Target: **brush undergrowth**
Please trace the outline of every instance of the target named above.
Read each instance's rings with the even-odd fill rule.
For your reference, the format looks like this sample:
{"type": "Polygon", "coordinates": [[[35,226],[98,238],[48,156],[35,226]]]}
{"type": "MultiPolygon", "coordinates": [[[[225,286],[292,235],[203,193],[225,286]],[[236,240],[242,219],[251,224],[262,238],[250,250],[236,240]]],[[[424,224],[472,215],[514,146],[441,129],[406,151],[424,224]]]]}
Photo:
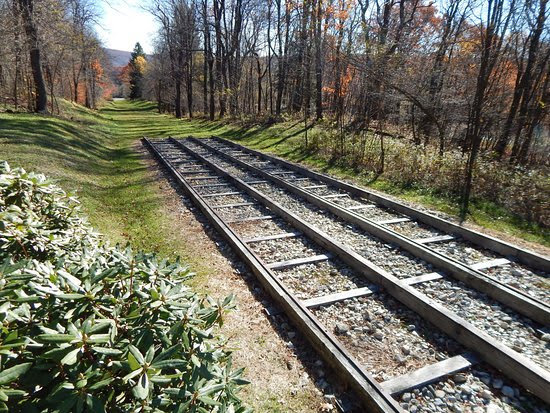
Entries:
{"type": "Polygon", "coordinates": [[[6,162],[0,164],[0,346],[0,411],[47,412],[246,412],[237,391],[248,382],[242,378],[243,369],[232,370],[231,353],[224,338],[217,334],[217,328],[222,325],[224,314],[234,306],[233,296],[217,301],[193,291],[182,282],[192,276],[188,268],[177,261],[158,260],[154,254],[135,253],[129,248],[111,247],[80,215],[78,202],[40,174],[28,173],[22,169],[11,169],[6,162]]]}

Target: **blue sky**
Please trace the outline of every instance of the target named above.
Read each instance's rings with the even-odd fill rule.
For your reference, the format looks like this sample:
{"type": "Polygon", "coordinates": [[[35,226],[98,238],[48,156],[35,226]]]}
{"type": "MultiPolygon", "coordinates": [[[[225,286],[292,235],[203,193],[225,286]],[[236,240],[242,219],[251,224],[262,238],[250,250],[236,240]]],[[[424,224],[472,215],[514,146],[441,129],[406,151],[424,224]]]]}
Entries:
{"type": "Polygon", "coordinates": [[[136,42],[140,42],[146,53],[151,53],[153,40],[155,34],[156,24],[152,15],[140,7],[144,0],[105,0],[101,2],[101,16],[96,27],[99,36],[105,46],[109,48],[128,51],[132,50],[136,42]]]}

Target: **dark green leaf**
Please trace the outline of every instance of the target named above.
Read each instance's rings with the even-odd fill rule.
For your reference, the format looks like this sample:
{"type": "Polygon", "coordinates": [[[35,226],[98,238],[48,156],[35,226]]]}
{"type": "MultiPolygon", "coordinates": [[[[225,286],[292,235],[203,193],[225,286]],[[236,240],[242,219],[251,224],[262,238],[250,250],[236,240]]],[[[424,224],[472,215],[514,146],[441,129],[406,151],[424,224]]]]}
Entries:
{"type": "Polygon", "coordinates": [[[36,336],[36,340],[41,342],[48,343],[68,343],[76,339],[75,335],[69,334],[39,334],[41,335],[36,336]]]}
{"type": "Polygon", "coordinates": [[[23,363],[4,370],[0,372],[0,385],[10,383],[14,381],[29,370],[33,363],[27,362],[29,363],[23,363]]]}

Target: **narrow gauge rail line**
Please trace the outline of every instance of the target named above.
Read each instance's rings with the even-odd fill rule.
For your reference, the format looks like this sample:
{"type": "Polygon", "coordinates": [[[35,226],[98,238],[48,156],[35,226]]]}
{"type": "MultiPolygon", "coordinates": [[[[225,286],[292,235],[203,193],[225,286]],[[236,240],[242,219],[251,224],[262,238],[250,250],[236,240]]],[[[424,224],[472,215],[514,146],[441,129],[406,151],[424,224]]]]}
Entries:
{"type": "MultiPolygon", "coordinates": [[[[367,232],[387,242],[397,245],[413,255],[439,268],[457,279],[486,294],[505,305],[543,325],[550,325],[550,302],[538,299],[523,291],[507,284],[492,276],[485,274],[480,270],[509,264],[507,257],[469,265],[439,252],[428,245],[456,239],[449,234],[420,239],[411,239],[391,229],[390,224],[412,220],[407,217],[375,221],[355,212],[359,209],[377,207],[372,204],[364,204],[346,208],[332,201],[335,196],[319,196],[312,192],[311,187],[301,187],[295,184],[296,180],[301,178],[286,178],[246,161],[236,157],[227,151],[228,146],[233,148],[233,143],[226,145],[229,141],[222,141],[221,147],[217,139],[212,143],[192,138],[192,141],[215,153],[224,159],[267,179],[275,184],[357,226],[367,232]]],[[[259,153],[258,157],[277,163],[275,158],[259,153]]],[[[550,261],[541,256],[537,256],[536,264],[543,260],[550,261]]],[[[248,154],[248,149],[243,147],[243,152],[248,154]]],[[[347,193],[337,194],[346,197],[347,193]]],[[[530,253],[526,251],[522,256],[530,253]]]]}
{"type": "MultiPolygon", "coordinates": [[[[245,182],[233,176],[198,153],[185,146],[179,145],[183,153],[201,161],[234,186],[268,208],[270,212],[281,217],[299,231],[336,256],[366,278],[382,287],[398,300],[465,346],[469,348],[495,367],[546,402],[550,402],[550,396],[546,390],[550,385],[550,373],[530,360],[500,343],[472,325],[412,288],[409,283],[394,277],[348,248],[332,239],[261,193],[245,182]]],[[[410,381],[406,388],[410,388],[425,382],[461,369],[475,362],[465,354],[457,358],[447,359],[445,365],[436,365],[416,374],[409,374],[401,379],[396,378],[382,385],[390,394],[402,391],[404,381],[410,381]]],[[[281,296],[284,287],[279,283],[279,289],[267,288],[276,300],[283,303],[283,307],[299,327],[304,325],[303,316],[310,320],[315,320],[313,314],[306,309],[305,303],[298,300],[286,290],[285,295],[281,296]],[[291,298],[300,311],[286,302],[291,298]]],[[[196,195],[195,200],[211,219],[219,219],[215,213],[190,186],[184,177],[179,175],[158,149],[161,144],[153,146],[149,143],[151,148],[183,186],[188,185],[188,192],[196,195]]],[[[360,376],[368,379],[370,392],[355,382],[357,375],[350,372],[348,367],[346,375],[360,392],[365,400],[372,404],[372,388],[380,390],[364,370],[360,376]]],[[[326,353],[327,345],[319,346],[318,336],[307,330],[306,334],[326,358],[334,362],[334,356],[326,353]]],[[[264,279],[266,272],[276,281],[265,264],[260,265],[261,271],[253,266],[262,260],[246,260],[252,267],[254,272],[263,276],[265,284],[272,285],[264,279]]],[[[237,237],[238,245],[231,243],[241,254],[255,256],[245,242],[237,237]]],[[[224,224],[227,231],[222,233],[237,236],[224,224]]],[[[341,371],[343,363],[336,363],[336,368],[341,371]]],[[[336,344],[340,350],[339,354],[346,354],[340,345],[336,344]]],[[[336,342],[330,334],[324,331],[331,339],[332,344],[336,342]]],[[[232,189],[224,187],[224,191],[232,189]]],[[[313,323],[318,327],[318,322],[313,323]]]]}
{"type": "Polygon", "coordinates": [[[550,260],[546,257],[495,238],[464,227],[423,211],[419,210],[365,189],[314,171],[272,155],[251,149],[231,141],[213,136],[212,140],[220,144],[233,148],[235,152],[240,152],[258,157],[268,163],[272,162],[315,180],[319,180],[327,185],[347,192],[404,215],[449,234],[456,236],[506,257],[511,257],[528,266],[546,272],[550,272],[550,260]]]}
{"type": "MultiPolygon", "coordinates": [[[[367,373],[326,329],[319,322],[313,315],[289,290],[274,274],[267,266],[230,227],[231,220],[223,220],[210,205],[204,195],[200,195],[198,191],[202,188],[217,188],[224,192],[235,192],[242,193],[242,186],[248,186],[243,182],[234,186],[228,183],[213,184],[209,187],[205,185],[192,185],[176,168],[173,162],[169,161],[164,152],[163,148],[167,142],[153,142],[144,137],[143,143],[166,169],[175,180],[180,188],[185,192],[199,209],[210,221],[243,261],[248,265],[269,294],[308,339],[313,346],[322,356],[325,360],[357,393],[361,399],[362,404],[370,411],[384,413],[397,413],[403,411],[388,391],[384,390],[371,375],[367,373]]],[[[273,219],[275,216],[260,216],[252,219],[273,219]]],[[[189,156],[189,160],[196,159],[189,156]]]]}

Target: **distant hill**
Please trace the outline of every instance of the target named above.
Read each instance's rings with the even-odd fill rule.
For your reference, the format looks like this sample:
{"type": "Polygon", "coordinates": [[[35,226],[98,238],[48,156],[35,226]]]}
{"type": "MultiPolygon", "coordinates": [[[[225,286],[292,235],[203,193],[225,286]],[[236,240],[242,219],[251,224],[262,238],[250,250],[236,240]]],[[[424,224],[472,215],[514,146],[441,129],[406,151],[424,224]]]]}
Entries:
{"type": "Polygon", "coordinates": [[[109,58],[112,66],[115,67],[122,67],[126,65],[129,61],[131,56],[131,52],[127,51],[105,48],[104,50],[109,58]]]}

